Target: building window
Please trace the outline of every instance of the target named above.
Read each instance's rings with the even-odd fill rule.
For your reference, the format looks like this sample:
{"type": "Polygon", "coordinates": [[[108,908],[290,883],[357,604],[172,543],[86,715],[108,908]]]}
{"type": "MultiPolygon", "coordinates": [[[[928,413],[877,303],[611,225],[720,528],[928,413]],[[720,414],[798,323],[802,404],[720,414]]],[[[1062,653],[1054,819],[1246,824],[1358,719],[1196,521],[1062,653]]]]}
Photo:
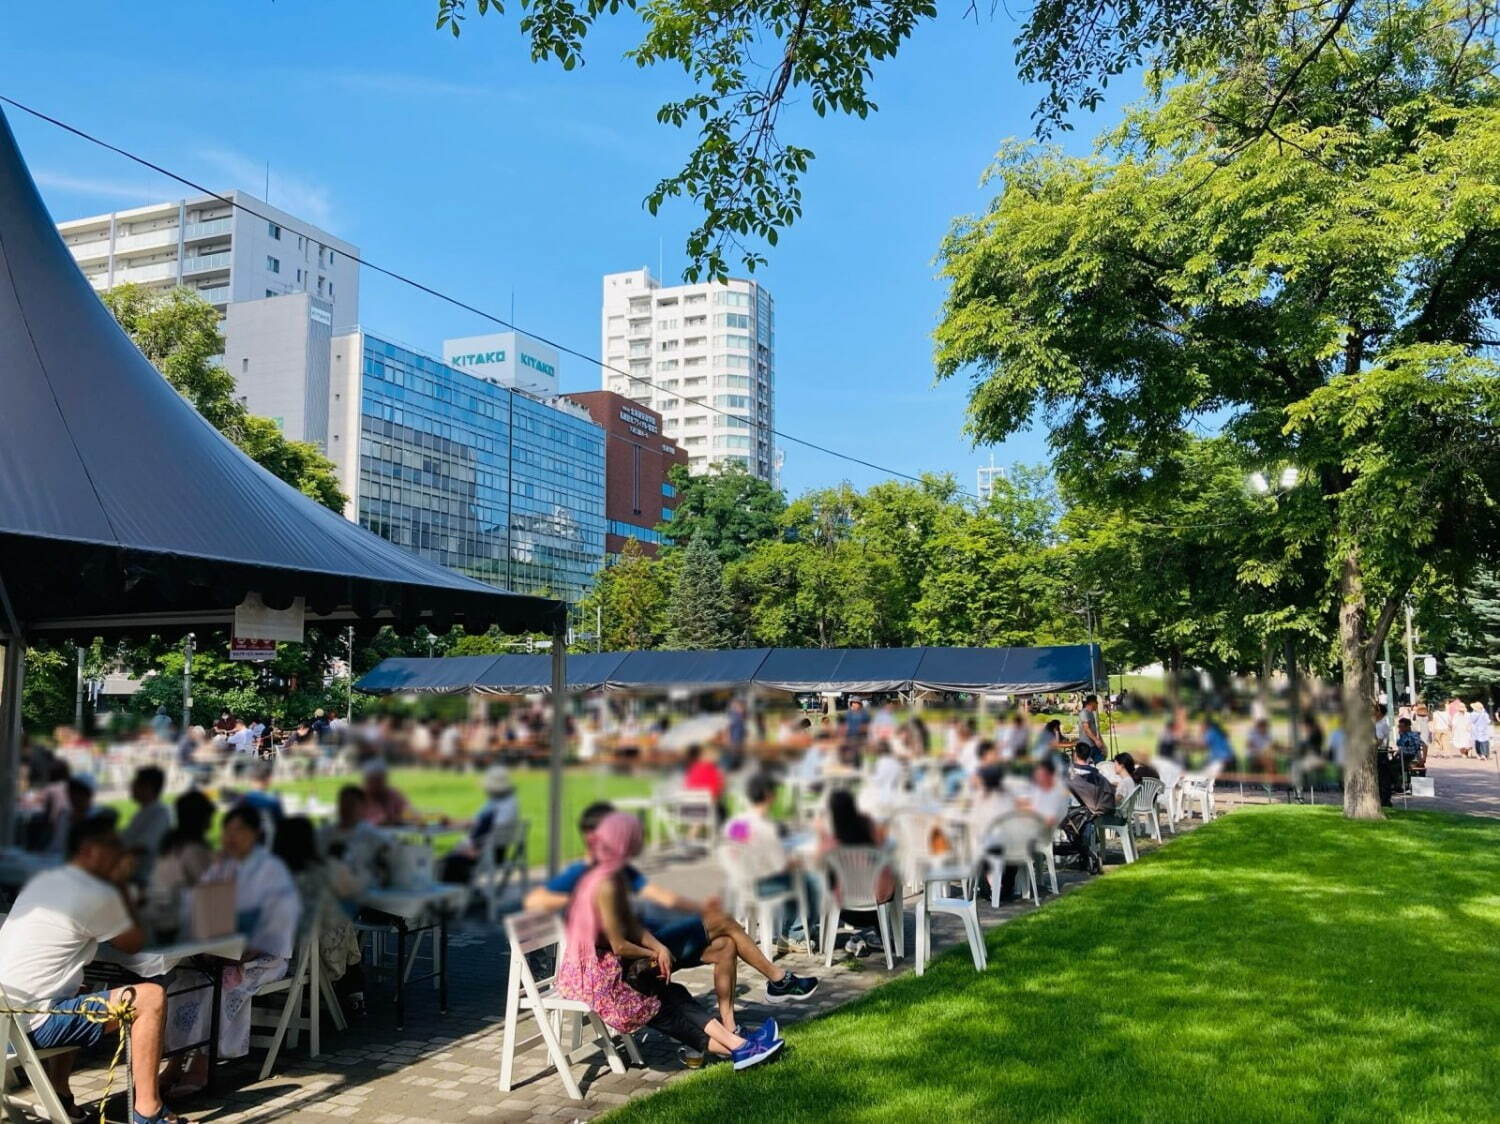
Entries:
{"type": "Polygon", "coordinates": [[[279,274],[280,270],[280,260],[271,256],[267,256],[266,261],[266,267],[269,272],[279,274]]]}
{"type": "Polygon", "coordinates": [[[661,486],[661,490],[663,497],[672,498],[678,495],[675,488],[670,482],[663,482],[661,486]]]}
{"type": "Polygon", "coordinates": [[[748,329],[750,325],[750,318],[747,314],[733,313],[720,313],[715,315],[715,326],[742,329],[748,329]]]}
{"type": "Polygon", "coordinates": [[[271,238],[278,241],[281,239],[282,229],[279,225],[273,222],[268,222],[268,231],[271,238]]]}
{"type": "Polygon", "coordinates": [[[672,520],[674,513],[673,509],[665,507],[661,507],[661,517],[662,521],[668,521],[672,520]]]}
{"type": "Polygon", "coordinates": [[[241,368],[243,374],[249,372],[249,361],[248,357],[242,357],[242,364],[241,368]]]}
{"type": "Polygon", "coordinates": [[[707,297],[706,293],[695,293],[684,296],[683,303],[685,306],[690,305],[700,305],[706,303],[707,297]]]}
{"type": "Polygon", "coordinates": [[[266,289],[265,294],[266,298],[271,298],[277,295],[274,290],[266,289]]]}

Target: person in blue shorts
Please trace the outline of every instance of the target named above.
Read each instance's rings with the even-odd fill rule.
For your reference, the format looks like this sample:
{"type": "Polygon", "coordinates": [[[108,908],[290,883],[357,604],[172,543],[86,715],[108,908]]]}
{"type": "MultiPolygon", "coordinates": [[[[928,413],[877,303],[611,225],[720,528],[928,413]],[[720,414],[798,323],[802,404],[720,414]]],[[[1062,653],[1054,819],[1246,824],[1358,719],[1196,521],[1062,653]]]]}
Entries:
{"type": "MultiPolygon", "coordinates": [[[[631,894],[658,908],[644,919],[648,930],[671,952],[674,970],[704,964],[713,965],[715,992],[723,1025],[734,1028],[733,1001],[738,962],[742,960],[766,978],[766,999],[772,1002],[796,1001],[812,996],[819,983],[815,977],[799,977],[773,964],[735,920],[724,913],[717,898],[699,904],[651,881],[631,864],[622,873],[631,894]]],[[[579,860],[562,869],[557,875],[528,893],[523,904],[528,911],[555,912],[566,907],[574,890],[590,864],[579,860]]],[[[601,821],[615,809],[608,802],[598,802],[585,809],[580,818],[579,830],[586,842],[601,821]]]]}
{"type": "MultiPolygon", "coordinates": [[[[30,1016],[28,1035],[38,1049],[93,1046],[118,1029],[117,1021],[93,1021],[77,1013],[86,1010],[102,1013],[108,1005],[128,1001],[136,1012],[129,1028],[134,1096],[131,1124],[178,1124],[179,1118],[160,1101],[157,1071],[163,1052],[165,993],[160,983],[144,982],[90,994],[79,994],[86,965],[94,959],[99,943],[108,942],[127,954],[142,950],[146,939],[129,906],[126,889],[136,865],[109,818],[95,817],[81,820],[70,829],[66,863],[36,875],[23,887],[0,931],[0,982],[6,1004],[28,1008],[46,1008],[49,1013],[30,1016]]],[[[68,1084],[77,1052],[68,1052],[48,1060],[51,1080],[71,1118],[82,1118],[68,1084]]]]}

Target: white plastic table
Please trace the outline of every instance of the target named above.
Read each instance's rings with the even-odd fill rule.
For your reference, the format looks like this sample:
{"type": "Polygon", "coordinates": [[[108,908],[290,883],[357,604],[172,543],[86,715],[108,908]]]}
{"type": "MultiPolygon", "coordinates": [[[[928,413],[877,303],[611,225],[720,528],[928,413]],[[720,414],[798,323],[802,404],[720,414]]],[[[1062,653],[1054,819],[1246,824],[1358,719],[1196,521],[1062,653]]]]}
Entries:
{"type": "Polygon", "coordinates": [[[213,956],[228,960],[239,960],[244,954],[246,938],[241,934],[235,933],[220,937],[178,942],[168,945],[145,949],[133,954],[125,953],[107,944],[100,947],[95,960],[116,965],[145,978],[164,976],[184,961],[196,956],[213,956]]]}
{"type": "MultiPolygon", "coordinates": [[[[447,953],[447,922],[450,915],[460,912],[468,902],[469,888],[463,885],[434,883],[429,885],[409,888],[372,888],[361,893],[356,900],[360,906],[388,915],[394,922],[397,941],[395,980],[397,1029],[404,1028],[406,984],[433,978],[438,988],[440,1011],[447,1013],[448,958],[447,953]],[[407,938],[415,934],[419,943],[422,932],[431,932],[435,943],[433,949],[434,971],[428,976],[414,980],[408,979],[407,938]]],[[[414,961],[418,945],[414,943],[411,954],[414,961]]]]}

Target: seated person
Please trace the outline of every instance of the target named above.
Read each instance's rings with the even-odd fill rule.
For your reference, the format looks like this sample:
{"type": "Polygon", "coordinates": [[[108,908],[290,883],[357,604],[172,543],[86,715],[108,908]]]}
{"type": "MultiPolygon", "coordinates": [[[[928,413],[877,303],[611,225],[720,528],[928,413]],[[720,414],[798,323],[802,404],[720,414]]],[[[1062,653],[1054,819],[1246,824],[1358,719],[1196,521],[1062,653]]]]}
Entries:
{"type": "MultiPolygon", "coordinates": [[[[94,959],[99,944],[106,941],[127,954],[138,952],[145,946],[145,934],[131,914],[125,889],[135,865],[110,820],[84,818],[71,830],[66,864],[36,875],[22,888],[0,932],[0,982],[9,1005],[46,1007],[60,1014],[30,1016],[25,1023],[32,1043],[40,1049],[92,1046],[117,1029],[117,1022],[100,1023],[61,1014],[129,1001],[135,1011],[129,1030],[134,1094],[131,1124],[174,1124],[179,1118],[161,1102],[157,1072],[163,1051],[165,999],[162,985],[148,981],[93,994],[79,994],[85,966],[94,959]]],[[[68,1082],[77,1054],[69,1052],[46,1062],[54,1085],[71,1118],[80,1116],[68,1082]]]]}
{"type": "MultiPolygon", "coordinates": [[[[809,924],[817,915],[817,889],[815,880],[806,872],[801,870],[798,857],[788,852],[783,842],[780,827],[770,816],[777,794],[777,783],[767,773],[757,773],[746,784],[746,797],[751,807],[729,821],[724,830],[725,841],[736,845],[751,877],[756,878],[756,892],[765,895],[790,893],[794,884],[792,878],[803,878],[809,909],[809,924]]],[[[768,989],[768,1000],[777,1001],[784,997],[773,984],[768,989]]],[[[816,988],[817,980],[809,978],[798,982],[809,986],[802,998],[816,988]]],[[[793,919],[787,916],[785,924],[790,925],[793,919]]]]}
{"type": "Polygon", "coordinates": [[[177,935],[181,927],[181,904],[187,892],[213,863],[214,855],[206,840],[215,815],[214,803],[200,791],[190,790],[178,798],[175,804],[177,825],[163,840],[147,884],[142,918],[157,941],[163,941],[177,935]]]}
{"type": "MultiPolygon", "coordinates": [[[[203,875],[203,881],[234,881],[235,928],[247,938],[242,958],[222,969],[217,1049],[221,1058],[240,1058],[249,1053],[251,1029],[251,999],[261,986],[283,979],[289,970],[301,913],[301,902],[287,866],[266,848],[261,816],[255,808],[240,804],[225,814],[221,834],[222,857],[203,875]]],[[[201,970],[179,967],[167,979],[173,994],[168,1014],[166,1033],[169,1049],[178,1050],[207,1038],[211,1024],[213,995],[212,990],[182,990],[201,981],[201,970]]],[[[188,1096],[202,1089],[207,1082],[207,1053],[197,1052],[188,1060],[181,1054],[174,1055],[168,1072],[180,1075],[187,1060],[186,1076],[175,1086],[174,1095],[188,1096]]]]}
{"type": "Polygon", "coordinates": [[[272,837],[282,821],[284,813],[280,798],[270,790],[274,766],[269,762],[256,762],[249,771],[251,787],[239,797],[239,803],[256,809],[260,816],[261,822],[267,826],[272,837]]]}
{"type": "MultiPolygon", "coordinates": [[[[829,794],[829,823],[821,841],[824,852],[846,847],[884,847],[886,832],[869,817],[859,811],[852,793],[844,788],[829,794]]],[[[880,871],[876,881],[876,901],[883,903],[892,899],[897,891],[895,873],[889,866],[880,871]]],[[[843,910],[840,916],[865,929],[872,929],[879,922],[873,910],[843,910]]],[[[862,941],[865,949],[879,949],[879,944],[872,931],[849,938],[851,943],[862,941]]],[[[830,876],[830,891],[836,891],[836,881],[830,876]]],[[[835,933],[823,934],[823,941],[834,939],[835,933]]]]}
{"type": "Polygon", "coordinates": [[[323,853],[344,862],[367,885],[385,886],[390,880],[392,839],[370,823],[367,813],[368,799],[364,789],[354,785],[345,785],[338,794],[337,820],[324,828],[320,842],[323,853]]]}
{"type": "MultiPolygon", "coordinates": [[[[658,939],[670,951],[675,970],[707,963],[714,968],[715,992],[726,1026],[733,1026],[733,1000],[738,961],[742,960],[767,979],[766,992],[768,1001],[800,1000],[811,996],[819,984],[815,977],[799,977],[770,962],[737,922],[725,914],[715,898],[699,904],[649,880],[628,863],[622,872],[628,891],[663,910],[690,916],[652,926],[658,939]]],[[[524,908],[529,911],[554,912],[565,908],[577,885],[590,868],[590,862],[577,861],[525,895],[524,908]]],[[[600,823],[615,810],[606,802],[597,802],[584,810],[578,826],[592,857],[593,837],[600,823]]]]}
{"type": "Polygon", "coordinates": [[[705,1051],[732,1058],[736,1070],[752,1067],[778,1053],[783,1045],[773,1019],[748,1038],[730,1029],[734,1019],[713,1019],[680,984],[671,983],[672,953],[643,926],[630,904],[629,860],[640,853],[643,837],[638,819],[625,813],[609,813],[597,825],[590,840],[594,862],[579,879],[568,906],[566,953],[557,973],[557,993],[587,1003],[611,1029],[628,1034],[649,1025],[684,1044],[684,1064],[700,1064],[705,1051]]]}
{"type": "Polygon", "coordinates": [[[342,861],[321,854],[312,822],[307,817],[297,816],[285,819],[276,835],[274,851],[292,875],[303,907],[298,941],[308,938],[315,919],[319,925],[319,947],[321,975],[333,984],[347,1013],[357,1020],[366,1015],[361,945],[353,920],[339,903],[354,898],[364,887],[362,880],[342,861]]]}
{"type": "Polygon", "coordinates": [[[705,791],[710,794],[720,820],[724,818],[723,796],[725,785],[725,778],[717,763],[704,756],[701,745],[690,745],[684,755],[685,768],[682,783],[683,789],[689,791],[705,791]]]}
{"type": "Polygon", "coordinates": [[[467,837],[445,858],[440,878],[445,883],[467,884],[480,858],[482,846],[496,846],[492,839],[508,843],[519,820],[519,802],[508,770],[502,765],[495,765],[484,773],[483,788],[487,799],[474,820],[467,837]]]}
{"type": "Polygon", "coordinates": [[[1123,804],[1138,787],[1138,783],[1132,774],[1128,762],[1122,762],[1118,756],[1109,762],[1106,769],[1101,770],[1101,774],[1115,787],[1116,805],[1123,804]]]}
{"type": "Polygon", "coordinates": [[[131,797],[138,807],[122,834],[122,842],[136,856],[138,882],[146,882],[165,838],[173,827],[171,811],[161,799],[165,778],[163,771],[157,766],[146,766],[137,770],[131,782],[131,797]]]}
{"type": "Polygon", "coordinates": [[[61,857],[66,855],[73,827],[90,818],[93,810],[94,792],[92,784],[81,777],[73,776],[67,778],[62,786],[66,800],[52,818],[50,836],[44,849],[45,853],[61,857]]]}
{"type": "Polygon", "coordinates": [[[362,769],[365,782],[364,789],[366,800],[365,819],[376,827],[398,826],[408,822],[411,816],[410,804],[405,795],[389,784],[388,770],[384,761],[377,757],[367,762],[362,769]]]}

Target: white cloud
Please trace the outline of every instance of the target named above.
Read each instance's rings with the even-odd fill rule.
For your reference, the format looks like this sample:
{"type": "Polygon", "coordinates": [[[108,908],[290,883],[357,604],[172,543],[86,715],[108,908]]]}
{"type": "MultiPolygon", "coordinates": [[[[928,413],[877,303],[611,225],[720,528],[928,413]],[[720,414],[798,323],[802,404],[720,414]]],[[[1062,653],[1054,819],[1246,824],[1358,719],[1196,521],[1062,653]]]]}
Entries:
{"type": "Polygon", "coordinates": [[[145,180],[137,182],[75,176],[43,169],[33,170],[33,177],[39,187],[52,191],[103,197],[118,201],[144,204],[158,202],[163,198],[163,187],[153,187],[145,180]]]}
{"type": "MultiPolygon", "coordinates": [[[[326,229],[332,229],[334,210],[330,191],[322,185],[279,169],[273,159],[269,171],[269,204],[326,229]]],[[[243,190],[262,198],[267,190],[267,163],[230,150],[210,149],[199,153],[202,160],[216,169],[229,180],[227,187],[243,190]]]]}

